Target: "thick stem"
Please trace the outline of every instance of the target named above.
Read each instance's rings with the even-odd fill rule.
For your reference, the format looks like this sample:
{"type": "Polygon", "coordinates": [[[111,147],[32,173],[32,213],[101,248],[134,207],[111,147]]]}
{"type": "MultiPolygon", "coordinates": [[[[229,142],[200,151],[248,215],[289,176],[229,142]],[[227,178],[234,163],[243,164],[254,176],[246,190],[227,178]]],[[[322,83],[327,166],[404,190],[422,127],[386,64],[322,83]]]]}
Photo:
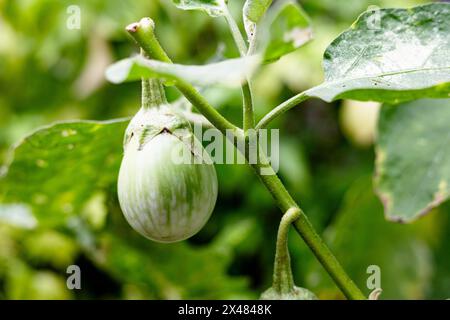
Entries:
{"type": "Polygon", "coordinates": [[[224,134],[226,133],[226,130],[241,130],[235,126],[226,119],[215,109],[208,102],[193,86],[186,82],[178,81],[175,85],[180,92],[196,107],[198,111],[202,114],[220,131],[224,134]]]}
{"type": "Polygon", "coordinates": [[[154,59],[169,63],[172,62],[164,50],[161,46],[154,33],[155,25],[152,19],[146,17],[137,22],[133,23],[127,26],[126,29],[129,33],[138,43],[148,56],[154,59]]]}
{"type": "MultiPolygon", "coordinates": [[[[142,88],[141,101],[142,106],[144,109],[148,109],[159,106],[163,104],[167,104],[167,102],[162,82],[160,79],[156,78],[142,78],[141,83],[142,88]]],[[[138,37],[146,36],[144,35],[149,32],[153,32],[154,28],[154,23],[151,19],[143,18],[140,22],[140,29],[136,23],[127,26],[127,31],[136,33],[138,37]]],[[[148,52],[142,48],[140,50],[141,55],[147,58],[151,58],[151,54],[154,52],[148,52]]],[[[164,52],[162,48],[159,49],[164,52]]]]}
{"type": "Polygon", "coordinates": [[[165,95],[163,86],[160,80],[155,78],[148,79],[142,79],[142,108],[149,109],[154,107],[158,107],[163,104],[167,104],[166,96],[165,95]]]}
{"type": "Polygon", "coordinates": [[[300,210],[294,207],[288,210],[283,216],[280,223],[278,231],[274,266],[273,283],[273,287],[279,294],[286,294],[292,291],[294,287],[294,283],[291,266],[288,244],[288,233],[291,225],[300,215],[300,210]]]}
{"type": "MultiPolygon", "coordinates": [[[[163,86],[161,80],[156,78],[142,78],[141,82],[142,84],[142,98],[141,104],[144,109],[148,109],[158,107],[163,104],[167,104],[167,102],[163,86]]],[[[141,55],[145,57],[149,57],[142,48],[141,50],[141,55]]]]}

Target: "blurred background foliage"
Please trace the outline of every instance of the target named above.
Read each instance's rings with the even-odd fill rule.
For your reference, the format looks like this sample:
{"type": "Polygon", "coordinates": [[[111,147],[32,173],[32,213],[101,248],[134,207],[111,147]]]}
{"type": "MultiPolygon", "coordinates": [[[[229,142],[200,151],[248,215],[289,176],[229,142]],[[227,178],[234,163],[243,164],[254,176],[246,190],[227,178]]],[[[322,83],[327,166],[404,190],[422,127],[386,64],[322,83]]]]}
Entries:
{"type": "MultiPolygon", "coordinates": [[[[271,283],[275,240],[280,214],[268,193],[245,165],[217,165],[220,187],[217,206],[210,221],[200,233],[187,241],[170,245],[153,243],[139,236],[126,223],[118,207],[115,184],[93,194],[75,219],[69,219],[65,225],[52,228],[21,218],[21,207],[0,208],[0,299],[96,299],[257,298],[271,283]],[[66,286],[66,267],[72,264],[78,264],[82,271],[82,290],[68,290],[66,286]]],[[[137,47],[124,31],[124,26],[147,15],[156,20],[159,39],[175,62],[189,64],[202,64],[219,54],[229,58],[238,55],[223,19],[213,19],[202,13],[178,11],[169,0],[0,0],[0,164],[5,162],[12,146],[40,126],[67,119],[91,119],[100,120],[130,116],[138,110],[140,99],[139,82],[117,86],[105,82],[104,69],[112,62],[137,52],[137,47]],[[69,30],[66,26],[69,5],[78,5],[81,10],[81,29],[69,30]]],[[[450,206],[445,204],[430,214],[411,225],[400,225],[384,221],[382,206],[374,194],[371,180],[374,162],[373,142],[379,105],[372,103],[345,101],[328,104],[318,100],[310,100],[277,120],[272,126],[281,128],[281,160],[280,175],[293,195],[298,200],[316,228],[322,233],[352,277],[366,294],[367,266],[378,265],[381,269],[382,299],[444,298],[450,297],[450,259],[449,253],[450,206]]],[[[283,100],[322,81],[321,58],[326,46],[372,4],[381,7],[410,6],[426,2],[417,0],[302,0],[301,4],[312,18],[315,40],[303,48],[260,70],[254,80],[257,117],[261,116],[283,100]]],[[[343,297],[297,234],[292,233],[290,245],[294,274],[297,285],[309,288],[323,299],[343,297]]],[[[209,100],[235,123],[241,122],[240,91],[212,87],[206,94],[209,100]]],[[[241,0],[229,0],[234,16],[240,19],[241,0]]],[[[169,87],[168,100],[177,99],[178,93],[169,87]]],[[[74,187],[82,176],[72,176],[74,187]]]]}

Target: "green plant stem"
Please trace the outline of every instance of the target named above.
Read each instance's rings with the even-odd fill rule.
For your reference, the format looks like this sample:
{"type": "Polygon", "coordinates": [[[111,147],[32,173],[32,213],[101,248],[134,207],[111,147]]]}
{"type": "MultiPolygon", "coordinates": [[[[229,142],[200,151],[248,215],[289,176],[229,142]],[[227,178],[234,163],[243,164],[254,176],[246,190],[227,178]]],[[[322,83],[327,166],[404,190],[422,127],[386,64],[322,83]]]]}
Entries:
{"type": "Polygon", "coordinates": [[[278,231],[276,246],[273,279],[273,286],[274,290],[281,294],[286,294],[292,291],[294,287],[294,282],[291,267],[288,245],[288,235],[291,224],[300,217],[300,210],[294,207],[289,209],[283,216],[280,223],[278,231]]]}
{"type": "Polygon", "coordinates": [[[279,105],[273,109],[260,120],[256,126],[256,129],[262,129],[264,128],[274,119],[285,112],[296,106],[300,103],[310,98],[306,93],[307,92],[303,92],[287,100],[279,105]]]}
{"type": "Polygon", "coordinates": [[[215,109],[209,103],[192,85],[186,82],[182,81],[178,81],[175,85],[177,88],[197,109],[206,118],[220,131],[224,134],[226,133],[226,130],[230,130],[239,131],[240,129],[231,123],[226,119],[215,109]]]}
{"type": "MultiPolygon", "coordinates": [[[[154,33],[154,22],[149,18],[143,18],[138,22],[130,24],[126,29],[129,33],[146,53],[150,57],[154,59],[169,63],[172,62],[164,50],[161,46],[154,33]]],[[[237,130],[239,129],[226,119],[215,109],[208,102],[191,84],[181,81],[177,81],[175,85],[180,92],[218,129],[223,133],[225,133],[227,129],[232,130],[237,130]]]]}
{"type": "Polygon", "coordinates": [[[154,33],[155,25],[152,19],[145,17],[147,18],[143,18],[138,22],[133,23],[127,26],[126,29],[128,32],[136,41],[149,57],[158,60],[168,63],[172,63],[171,59],[168,56],[165,51],[161,46],[154,33]]]}
{"type": "Polygon", "coordinates": [[[243,104],[243,128],[245,133],[249,129],[254,128],[255,124],[254,119],[253,102],[252,93],[249,81],[242,86],[243,104]]]}
{"type": "MultiPolygon", "coordinates": [[[[141,82],[142,90],[141,105],[144,109],[148,109],[158,107],[163,104],[167,104],[167,102],[162,82],[159,78],[142,78],[141,82]]],[[[144,50],[141,48],[141,53],[144,57],[148,57],[144,50]]]]}
{"type": "Polygon", "coordinates": [[[252,55],[256,52],[257,46],[257,38],[258,26],[255,24],[254,26],[253,33],[249,40],[249,46],[248,50],[247,55],[252,55]]]}
{"type": "Polygon", "coordinates": [[[142,85],[142,99],[141,104],[144,109],[148,109],[158,107],[163,104],[167,104],[166,96],[165,95],[163,86],[160,79],[153,78],[149,79],[141,79],[142,85]]]}
{"type": "Polygon", "coordinates": [[[292,208],[298,208],[299,212],[299,217],[294,223],[294,227],[319,261],[337,285],[348,299],[357,300],[362,300],[367,299],[347,274],[336,258],[332,253],[321,237],[317,233],[302,210],[301,210],[271,167],[265,155],[260,151],[258,163],[251,166],[257,175],[272,195],[281,211],[285,212],[292,208]]]}
{"type": "MultiPolygon", "coordinates": [[[[257,175],[271,194],[281,211],[285,212],[292,208],[298,208],[300,212],[300,217],[295,221],[294,225],[297,231],[322,265],[345,295],[348,299],[366,299],[363,294],[349,277],[324,242],[316,232],[306,216],[293,199],[273,170],[265,154],[261,150],[258,154],[258,159],[257,164],[251,165],[257,175]]],[[[191,85],[185,82],[179,81],[176,86],[195,107],[219,130],[225,134],[227,129],[232,129],[236,133],[237,139],[245,139],[242,131],[229,122],[209,104],[205,98],[191,85]]],[[[142,32],[136,32],[136,30],[140,30],[139,23],[130,25],[132,29],[126,28],[138,43],[152,58],[166,62],[170,61],[154,35],[153,29],[142,32]]],[[[248,142],[246,139],[245,149],[249,149],[248,142]]],[[[249,152],[244,152],[248,162],[249,152]]]]}
{"type": "Polygon", "coordinates": [[[247,47],[244,39],[234,19],[226,7],[225,11],[225,15],[224,16],[230,29],[232,35],[238,49],[241,56],[246,56],[247,52],[247,47]]]}
{"type": "MultiPolygon", "coordinates": [[[[245,133],[249,129],[254,128],[255,123],[253,105],[253,100],[251,88],[249,80],[247,78],[247,83],[243,84],[241,88],[243,97],[243,127],[245,133]]],[[[247,47],[244,39],[235,21],[228,10],[226,8],[225,18],[229,27],[231,33],[241,56],[243,57],[247,55],[247,47]]]]}

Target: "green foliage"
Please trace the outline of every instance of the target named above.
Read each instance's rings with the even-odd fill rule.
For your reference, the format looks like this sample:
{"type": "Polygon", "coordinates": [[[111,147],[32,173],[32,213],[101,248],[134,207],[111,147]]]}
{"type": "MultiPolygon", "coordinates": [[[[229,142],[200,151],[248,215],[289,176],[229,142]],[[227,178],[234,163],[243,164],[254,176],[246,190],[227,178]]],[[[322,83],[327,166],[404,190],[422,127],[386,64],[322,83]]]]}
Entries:
{"type": "Polygon", "coordinates": [[[258,23],[264,15],[267,10],[271,4],[273,0],[247,0],[244,5],[243,12],[245,18],[254,23],[258,23]]]}
{"type": "Polygon", "coordinates": [[[30,206],[40,225],[48,225],[53,226],[66,223],[69,217],[79,215],[85,203],[98,191],[108,187],[116,181],[121,158],[123,134],[128,121],[124,120],[113,120],[104,122],[88,121],[73,121],[60,123],[46,127],[27,137],[15,148],[7,174],[0,180],[1,198],[3,203],[22,203],[30,206]]]}
{"type": "Polygon", "coordinates": [[[340,35],[327,49],[324,54],[324,67],[326,80],[323,84],[308,91],[308,95],[329,101],[345,98],[359,100],[369,100],[385,102],[398,102],[416,99],[424,97],[437,98],[446,98],[450,89],[450,41],[448,35],[450,31],[450,4],[444,3],[434,3],[409,9],[390,9],[370,10],[361,15],[351,28],[340,35]]]}
{"type": "Polygon", "coordinates": [[[450,152],[446,147],[450,138],[450,129],[449,125],[450,113],[450,99],[437,100],[419,100],[399,105],[386,105],[382,107],[378,128],[379,134],[376,149],[377,154],[376,185],[379,195],[384,205],[387,218],[394,221],[405,222],[411,222],[447,200],[450,195],[450,152]]]}
{"type": "Polygon", "coordinates": [[[308,16],[296,1],[284,1],[279,4],[274,5],[273,9],[268,16],[268,22],[262,24],[262,30],[257,31],[262,34],[262,42],[265,43],[264,60],[267,62],[272,62],[278,60],[283,56],[294,51],[310,41],[312,38],[311,22],[308,16]]]}

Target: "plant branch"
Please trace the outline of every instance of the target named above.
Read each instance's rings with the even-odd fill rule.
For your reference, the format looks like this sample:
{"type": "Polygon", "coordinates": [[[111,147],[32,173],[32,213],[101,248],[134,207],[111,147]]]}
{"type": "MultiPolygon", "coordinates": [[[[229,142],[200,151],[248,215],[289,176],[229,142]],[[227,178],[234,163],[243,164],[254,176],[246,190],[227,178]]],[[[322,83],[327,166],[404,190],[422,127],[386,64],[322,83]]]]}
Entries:
{"type": "MultiPolygon", "coordinates": [[[[129,25],[126,29],[129,33],[136,41],[140,46],[151,58],[165,62],[170,63],[172,62],[156,38],[154,31],[155,26],[153,21],[149,18],[144,18],[137,22],[129,25]]],[[[217,110],[213,108],[205,98],[199,93],[195,87],[188,83],[183,81],[177,81],[175,85],[180,92],[217,128],[223,133],[228,129],[235,130],[239,129],[221,115],[217,110]]]]}
{"type": "MultiPolygon", "coordinates": [[[[245,133],[249,129],[254,128],[255,122],[254,118],[253,101],[252,93],[250,83],[250,82],[247,78],[247,82],[241,87],[243,99],[243,128],[245,133]]],[[[229,27],[229,28],[239,52],[242,57],[247,55],[247,47],[244,39],[234,19],[226,7],[225,14],[225,18],[229,27]]]]}
{"type": "Polygon", "coordinates": [[[242,86],[243,104],[243,128],[245,133],[249,129],[254,128],[255,124],[254,118],[253,103],[252,93],[251,89],[250,84],[251,83],[247,82],[242,86]]]}
{"type": "Polygon", "coordinates": [[[255,172],[274,198],[279,208],[284,212],[292,208],[298,208],[300,212],[299,217],[294,223],[294,227],[319,261],[337,285],[348,299],[357,300],[362,300],[367,299],[347,274],[341,265],[320,236],[319,236],[303,211],[299,207],[293,199],[270,165],[268,160],[264,153],[260,152],[259,155],[258,163],[252,165],[255,172]]]}
{"type": "Polygon", "coordinates": [[[146,17],[137,22],[131,24],[126,27],[126,31],[131,35],[149,57],[168,63],[172,63],[171,59],[168,56],[165,51],[161,46],[154,33],[155,25],[152,19],[146,17]]]}
{"type": "Polygon", "coordinates": [[[232,35],[238,49],[241,56],[245,56],[247,53],[247,47],[244,39],[242,35],[236,22],[229,11],[228,8],[225,8],[225,14],[224,16],[230,29],[232,35]]]}
{"type": "Polygon", "coordinates": [[[237,131],[241,130],[226,119],[212,106],[209,103],[192,85],[186,82],[182,81],[178,81],[175,85],[180,92],[191,102],[203,116],[220,131],[225,134],[226,130],[233,130],[237,131]]]}
{"type": "Polygon", "coordinates": [[[300,103],[310,98],[306,93],[307,92],[303,92],[301,93],[296,95],[282,103],[273,109],[260,120],[256,126],[256,129],[262,129],[266,127],[273,120],[280,115],[294,107],[300,103]]]}

